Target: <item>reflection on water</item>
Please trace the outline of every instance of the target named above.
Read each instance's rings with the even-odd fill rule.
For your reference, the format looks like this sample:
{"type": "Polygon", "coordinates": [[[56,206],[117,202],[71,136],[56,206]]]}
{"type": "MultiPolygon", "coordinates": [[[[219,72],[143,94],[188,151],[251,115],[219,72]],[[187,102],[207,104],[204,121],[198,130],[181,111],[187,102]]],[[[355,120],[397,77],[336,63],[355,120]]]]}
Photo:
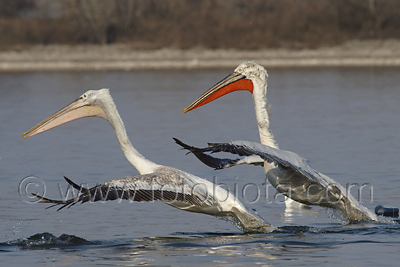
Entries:
{"type": "MultiPolygon", "coordinates": [[[[393,223],[368,223],[356,225],[343,225],[323,208],[285,210],[284,201],[268,201],[263,190],[257,202],[249,187],[247,203],[240,193],[245,184],[252,183],[262,188],[265,178],[262,168],[245,166],[219,171],[214,171],[202,165],[193,156],[187,156],[174,144],[172,137],[180,138],[193,145],[202,146],[207,142],[223,142],[233,140],[259,141],[252,99],[248,92],[232,94],[220,99],[213,105],[184,114],[180,111],[198,96],[231,70],[218,71],[41,73],[0,74],[0,120],[2,127],[0,134],[1,227],[0,250],[3,264],[39,264],[43,265],[66,264],[85,266],[94,264],[119,265],[145,264],[154,265],[266,264],[291,266],[330,264],[374,266],[379,264],[394,265],[398,254],[399,226],[393,223]],[[19,182],[28,175],[38,176],[46,183],[46,197],[59,197],[58,184],[63,184],[62,176],[91,185],[113,178],[118,178],[137,173],[122,154],[111,128],[101,119],[78,120],[25,140],[20,136],[28,129],[89,89],[97,89],[109,87],[134,146],[144,155],[155,162],[187,171],[212,181],[216,176],[218,182],[225,183],[233,190],[237,184],[239,198],[248,207],[254,209],[267,221],[279,227],[277,232],[261,235],[243,235],[231,225],[214,217],[182,212],[161,203],[88,203],[58,212],[43,205],[24,203],[17,191],[19,182]]],[[[272,105],[271,128],[281,148],[295,152],[311,161],[311,166],[328,175],[343,185],[354,183],[373,185],[373,202],[367,197],[363,204],[372,210],[378,204],[400,205],[398,152],[400,148],[400,124],[397,118],[400,113],[400,102],[398,69],[347,69],[270,69],[268,100],[272,105]]],[[[275,196],[272,188],[268,196],[275,196]]]]}
{"type": "Polygon", "coordinates": [[[219,264],[230,263],[244,265],[253,263],[268,264],[283,264],[291,266],[297,266],[304,260],[312,264],[319,264],[323,262],[338,263],[342,262],[355,263],[364,260],[368,261],[372,259],[369,255],[353,254],[356,250],[354,246],[363,249],[371,245],[377,254],[385,254],[396,250],[399,242],[396,238],[386,239],[384,242],[378,239],[384,234],[398,235],[400,230],[398,226],[385,225],[365,225],[363,226],[333,228],[322,230],[318,228],[301,226],[292,226],[282,227],[274,233],[258,235],[243,235],[232,233],[217,234],[204,232],[182,233],[174,233],[170,236],[129,239],[116,239],[108,241],[88,241],[74,236],[62,235],[58,238],[48,233],[37,234],[24,240],[19,240],[5,244],[0,244],[0,250],[4,252],[11,252],[17,248],[23,251],[37,251],[40,255],[58,251],[53,261],[60,261],[75,264],[101,260],[103,264],[109,265],[150,264],[173,265],[186,264],[219,264]],[[381,243],[385,244],[384,249],[379,248],[381,243]],[[349,253],[342,251],[345,246],[349,253]],[[79,255],[73,256],[78,251],[79,255]]]}

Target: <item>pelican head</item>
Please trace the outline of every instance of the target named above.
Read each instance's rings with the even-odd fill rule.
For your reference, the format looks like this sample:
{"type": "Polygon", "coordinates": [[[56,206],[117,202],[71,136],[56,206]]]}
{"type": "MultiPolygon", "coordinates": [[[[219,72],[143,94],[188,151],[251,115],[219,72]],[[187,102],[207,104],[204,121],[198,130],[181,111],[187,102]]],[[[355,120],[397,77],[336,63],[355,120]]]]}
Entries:
{"type": "Polygon", "coordinates": [[[74,120],[81,118],[95,116],[103,118],[107,120],[107,117],[104,111],[104,106],[106,102],[113,102],[111,96],[108,89],[101,89],[99,90],[90,90],[81,95],[81,96],[70,104],[33,127],[30,130],[23,134],[23,137],[26,138],[48,130],[55,127],[74,120]],[[111,101],[104,101],[110,99],[111,101]]]}
{"type": "Polygon", "coordinates": [[[196,108],[211,102],[216,99],[234,91],[247,90],[254,94],[266,95],[266,81],[268,76],[267,72],[263,66],[259,65],[253,61],[248,61],[242,63],[229,75],[219,82],[206,92],[202,95],[185,109],[183,109],[183,113],[185,113],[196,108]]]}

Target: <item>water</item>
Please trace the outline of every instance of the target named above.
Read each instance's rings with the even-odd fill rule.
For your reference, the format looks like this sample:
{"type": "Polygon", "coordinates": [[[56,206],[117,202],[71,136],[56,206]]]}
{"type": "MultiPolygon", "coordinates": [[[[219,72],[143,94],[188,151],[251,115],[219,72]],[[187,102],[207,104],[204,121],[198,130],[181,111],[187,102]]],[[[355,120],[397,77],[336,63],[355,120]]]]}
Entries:
{"type": "MultiPolygon", "coordinates": [[[[0,159],[0,230],[0,260],[3,266],[44,265],[77,265],[81,266],[104,265],[247,265],[252,264],[296,266],[315,265],[374,266],[378,265],[397,266],[400,258],[400,226],[394,223],[365,223],[353,225],[343,225],[324,209],[316,207],[306,210],[286,210],[281,196],[274,197],[275,189],[265,187],[262,167],[241,166],[217,172],[203,165],[174,144],[172,137],[177,137],[190,144],[203,147],[208,142],[223,142],[233,140],[259,141],[252,99],[248,92],[236,92],[187,114],[180,111],[211,86],[228,74],[231,70],[208,71],[165,71],[52,73],[0,73],[0,159]],[[39,177],[45,184],[47,197],[60,198],[58,184],[65,191],[64,175],[79,183],[87,183],[91,186],[112,178],[118,178],[137,173],[122,154],[111,128],[106,121],[98,118],[81,119],[24,140],[21,135],[37,123],[74,100],[87,89],[98,89],[105,87],[110,88],[133,145],[148,158],[160,164],[175,167],[219,183],[226,183],[230,190],[237,188],[237,195],[247,207],[255,209],[265,220],[280,228],[274,233],[254,235],[244,235],[231,224],[210,216],[184,212],[161,203],[90,203],[76,206],[58,212],[44,204],[30,204],[24,201],[18,192],[19,182],[29,175],[39,177]]],[[[328,175],[343,185],[356,183],[369,185],[360,195],[364,205],[371,209],[380,203],[400,207],[399,184],[400,115],[400,77],[396,68],[270,69],[268,100],[272,105],[271,128],[281,148],[295,152],[311,161],[311,166],[328,175]]],[[[43,183],[37,187],[33,184],[28,186],[30,192],[43,192],[43,183]]],[[[352,188],[352,193],[357,196],[357,190],[352,188]]]]}

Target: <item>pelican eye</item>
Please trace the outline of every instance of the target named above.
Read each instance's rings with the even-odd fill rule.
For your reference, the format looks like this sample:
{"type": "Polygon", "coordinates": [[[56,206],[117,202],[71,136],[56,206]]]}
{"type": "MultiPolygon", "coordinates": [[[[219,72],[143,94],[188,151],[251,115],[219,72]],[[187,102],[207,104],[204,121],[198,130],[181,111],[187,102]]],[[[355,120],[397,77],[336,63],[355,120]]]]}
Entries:
{"type": "Polygon", "coordinates": [[[237,69],[237,71],[238,73],[242,73],[243,72],[243,68],[241,67],[237,69]]]}
{"type": "Polygon", "coordinates": [[[87,94],[86,93],[84,94],[79,98],[82,99],[87,99],[87,94]]]}

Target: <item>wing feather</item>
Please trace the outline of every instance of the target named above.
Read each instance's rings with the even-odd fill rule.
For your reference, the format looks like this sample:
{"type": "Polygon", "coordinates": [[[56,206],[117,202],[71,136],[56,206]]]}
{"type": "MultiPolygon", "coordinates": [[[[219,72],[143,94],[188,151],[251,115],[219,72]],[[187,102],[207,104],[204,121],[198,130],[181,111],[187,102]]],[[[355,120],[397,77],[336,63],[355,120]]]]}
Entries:
{"type": "MultiPolygon", "coordinates": [[[[249,164],[257,166],[264,166],[264,159],[263,159],[257,155],[253,155],[245,156],[242,158],[233,159],[227,158],[217,158],[205,153],[204,149],[202,149],[188,145],[176,138],[173,138],[178,145],[182,146],[182,148],[191,151],[187,153],[192,153],[204,164],[208,166],[217,170],[223,169],[238,165],[245,164],[249,164]]],[[[215,152],[210,152],[213,153],[215,152]]]]}
{"type": "MultiPolygon", "coordinates": [[[[208,147],[204,148],[199,148],[188,145],[179,140],[174,138],[175,142],[184,148],[195,154],[202,162],[200,154],[208,155],[204,153],[210,152],[211,154],[221,152],[226,152],[246,157],[250,157],[256,155],[260,157],[265,161],[269,163],[274,163],[283,168],[290,168],[303,175],[309,179],[318,182],[325,186],[328,186],[329,182],[324,179],[320,174],[308,165],[308,161],[305,159],[292,152],[277,149],[258,143],[246,141],[233,141],[229,143],[208,143],[208,147]]],[[[243,164],[248,162],[243,158],[229,161],[225,159],[221,159],[213,158],[213,162],[219,163],[219,168],[226,168],[224,164],[228,165],[230,163],[238,165],[237,163],[243,164]]]]}
{"type": "Polygon", "coordinates": [[[176,201],[200,207],[205,207],[213,204],[212,200],[208,199],[208,196],[204,197],[203,193],[199,190],[193,190],[189,184],[185,180],[174,173],[167,173],[161,172],[142,175],[136,175],[118,179],[114,179],[87,189],[75,183],[68,178],[64,177],[68,184],[79,191],[79,195],[73,198],[66,200],[55,200],[34,194],[37,197],[43,202],[55,204],[49,207],[61,205],[58,209],[69,208],[78,203],[119,200],[117,199],[139,202],[163,201],[165,202],[176,201]]]}

